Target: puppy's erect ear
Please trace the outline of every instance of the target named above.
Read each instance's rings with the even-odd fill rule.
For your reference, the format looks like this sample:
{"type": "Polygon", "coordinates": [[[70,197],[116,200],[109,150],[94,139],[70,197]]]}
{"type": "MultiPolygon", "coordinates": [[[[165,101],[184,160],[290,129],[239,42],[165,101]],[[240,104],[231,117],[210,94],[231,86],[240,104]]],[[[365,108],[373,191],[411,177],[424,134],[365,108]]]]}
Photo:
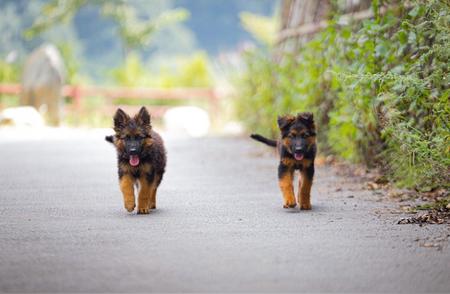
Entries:
{"type": "Polygon", "coordinates": [[[150,126],[150,122],[151,118],[150,115],[145,107],[142,107],[139,112],[135,117],[136,121],[140,124],[146,126],[150,126]]]}
{"type": "Polygon", "coordinates": [[[278,116],[278,120],[277,120],[279,128],[282,132],[287,130],[294,121],[295,119],[296,118],[290,115],[286,115],[284,116],[278,116]]]}
{"type": "Polygon", "coordinates": [[[315,127],[314,122],[313,113],[309,112],[301,112],[303,113],[299,113],[298,116],[297,115],[299,121],[300,121],[308,127],[312,129],[316,128],[315,127]]]}
{"type": "Polygon", "coordinates": [[[125,113],[122,109],[118,108],[114,116],[114,129],[117,133],[118,132],[127,124],[130,119],[129,115],[125,113]]]}

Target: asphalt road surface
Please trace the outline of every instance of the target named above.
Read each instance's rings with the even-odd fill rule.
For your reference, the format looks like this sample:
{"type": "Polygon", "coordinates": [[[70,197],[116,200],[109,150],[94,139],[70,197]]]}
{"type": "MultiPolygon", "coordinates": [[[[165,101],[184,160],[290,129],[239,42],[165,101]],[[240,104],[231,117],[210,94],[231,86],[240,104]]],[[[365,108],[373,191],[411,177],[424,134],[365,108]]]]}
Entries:
{"type": "Polygon", "coordinates": [[[263,146],[246,139],[213,138],[168,140],[168,168],[158,194],[157,210],[148,215],[129,214],[124,209],[118,184],[114,149],[103,140],[102,136],[72,136],[67,133],[64,139],[0,140],[0,292],[225,292],[300,292],[450,292],[450,250],[447,239],[439,249],[420,246],[420,241],[449,235],[449,226],[429,225],[421,227],[414,225],[396,225],[399,216],[386,212],[395,204],[377,201],[372,192],[361,189],[359,178],[339,177],[328,167],[318,167],[313,190],[313,211],[284,210],[276,179],[277,160],[263,146]]]}

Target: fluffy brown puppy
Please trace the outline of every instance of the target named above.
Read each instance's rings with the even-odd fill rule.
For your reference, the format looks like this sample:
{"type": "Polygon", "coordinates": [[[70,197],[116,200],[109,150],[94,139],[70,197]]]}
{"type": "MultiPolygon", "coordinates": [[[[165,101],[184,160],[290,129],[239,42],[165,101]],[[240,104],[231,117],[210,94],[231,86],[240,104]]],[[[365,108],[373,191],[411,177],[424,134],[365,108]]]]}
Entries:
{"type": "Polygon", "coordinates": [[[293,183],[295,170],[299,170],[301,174],[301,178],[299,181],[298,203],[301,209],[307,210],[311,209],[310,193],[312,185],[314,173],[314,161],[316,153],[316,134],[313,114],[308,112],[299,113],[295,116],[289,115],[278,117],[278,124],[280,131],[282,137],[278,140],[271,140],[257,134],[252,134],[251,138],[268,145],[277,148],[280,158],[278,169],[279,186],[283,195],[284,201],[283,208],[292,208],[296,206],[297,202],[295,197],[293,183]]]}
{"type": "Polygon", "coordinates": [[[152,129],[149,112],[143,106],[135,117],[131,117],[119,108],[114,115],[114,126],[115,136],[105,136],[106,141],[113,143],[117,151],[118,165],[118,171],[120,186],[123,195],[125,208],[128,212],[132,212],[135,207],[135,187],[138,191],[138,214],[148,214],[151,209],[156,209],[156,195],[157,189],[162,180],[166,164],[166,152],[162,138],[152,129]]]}

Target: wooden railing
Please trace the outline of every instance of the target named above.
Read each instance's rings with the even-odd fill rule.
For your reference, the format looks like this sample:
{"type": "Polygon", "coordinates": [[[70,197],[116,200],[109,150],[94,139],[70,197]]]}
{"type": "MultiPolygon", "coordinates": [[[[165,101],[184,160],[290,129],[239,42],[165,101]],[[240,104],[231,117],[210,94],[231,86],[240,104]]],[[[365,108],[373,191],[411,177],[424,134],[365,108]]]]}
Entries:
{"type": "MultiPolygon", "coordinates": [[[[99,110],[110,115],[118,106],[127,111],[135,112],[140,106],[124,105],[118,105],[115,101],[121,98],[134,99],[165,100],[203,100],[207,102],[209,106],[209,111],[213,117],[218,111],[218,100],[215,90],[211,88],[176,88],[172,89],[142,88],[110,87],[93,86],[79,86],[67,85],[63,87],[62,95],[66,97],[71,97],[73,102],[67,107],[71,110],[77,111],[82,110],[83,100],[94,96],[106,98],[106,104],[99,110]]],[[[0,94],[17,95],[21,95],[21,86],[17,84],[0,84],[0,94]]],[[[162,115],[168,107],[163,105],[152,105],[152,115],[157,117],[162,115]]]]}

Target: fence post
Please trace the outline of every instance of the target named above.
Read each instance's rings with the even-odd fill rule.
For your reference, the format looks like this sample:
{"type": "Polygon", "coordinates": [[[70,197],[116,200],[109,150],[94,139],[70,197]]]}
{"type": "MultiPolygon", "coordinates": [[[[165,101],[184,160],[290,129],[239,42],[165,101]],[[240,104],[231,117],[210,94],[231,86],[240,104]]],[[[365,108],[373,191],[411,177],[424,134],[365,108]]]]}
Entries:
{"type": "Polygon", "coordinates": [[[220,110],[219,100],[217,95],[217,91],[213,88],[209,90],[209,97],[210,111],[212,118],[211,117],[211,122],[213,126],[217,125],[218,121],[219,114],[220,110]]]}
{"type": "Polygon", "coordinates": [[[74,86],[69,86],[71,87],[71,91],[70,92],[73,99],[74,109],[77,112],[81,110],[81,94],[80,87],[77,85],[72,85],[74,86]]]}

